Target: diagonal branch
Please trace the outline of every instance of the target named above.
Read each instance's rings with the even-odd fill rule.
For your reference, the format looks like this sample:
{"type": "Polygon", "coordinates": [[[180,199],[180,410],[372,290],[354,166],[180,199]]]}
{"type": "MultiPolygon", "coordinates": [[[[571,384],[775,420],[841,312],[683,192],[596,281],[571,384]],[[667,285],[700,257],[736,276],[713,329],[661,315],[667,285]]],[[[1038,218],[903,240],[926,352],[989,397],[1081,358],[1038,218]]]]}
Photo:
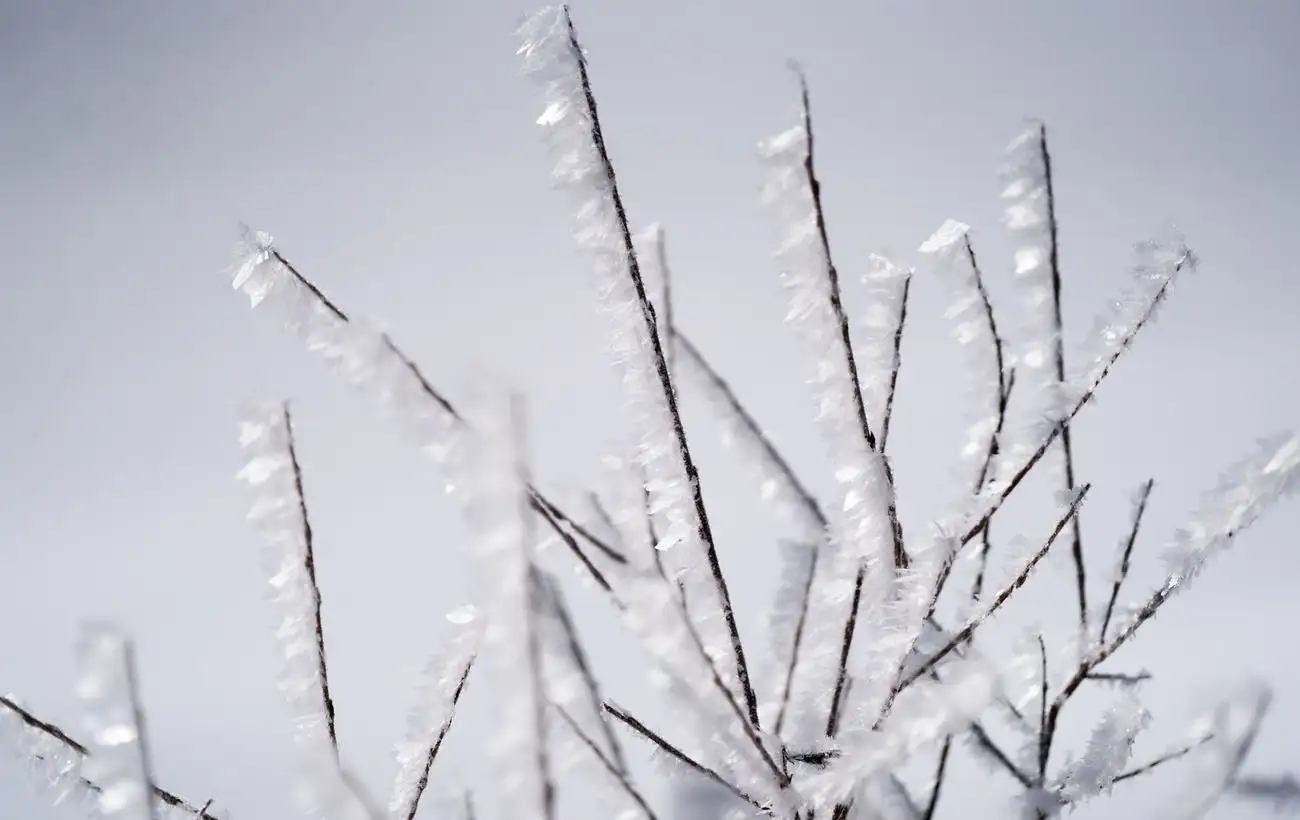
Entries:
{"type": "Polygon", "coordinates": [[[739,800],[760,811],[768,813],[767,808],[716,772],[696,760],[652,730],[639,720],[611,701],[607,700],[604,705],[604,711],[680,763],[725,789],[739,800]]]}
{"type": "MultiPolygon", "coordinates": [[[[569,728],[585,747],[602,765],[619,786],[638,807],[647,820],[658,820],[656,815],[643,796],[631,781],[625,764],[610,758],[600,747],[582,728],[572,716],[558,704],[551,702],[552,708],[558,713],[569,728]]],[[[603,719],[600,724],[606,728],[609,724],[603,719]]],[[[620,748],[615,743],[612,748],[620,748]]]]}
{"type": "Polygon", "coordinates": [[[628,218],[601,127],[597,105],[590,79],[587,62],[567,7],[562,7],[560,13],[567,37],[567,46],[579,80],[591,145],[595,152],[603,180],[603,188],[611,203],[628,276],[635,292],[662,396],[670,420],[684,478],[688,485],[695,514],[696,534],[703,548],[720,603],[735,660],[736,674],[747,709],[748,718],[755,728],[759,724],[757,704],[727,584],[721,568],[697,470],[687,439],[652,303],[648,296],[638,263],[628,218]]]}

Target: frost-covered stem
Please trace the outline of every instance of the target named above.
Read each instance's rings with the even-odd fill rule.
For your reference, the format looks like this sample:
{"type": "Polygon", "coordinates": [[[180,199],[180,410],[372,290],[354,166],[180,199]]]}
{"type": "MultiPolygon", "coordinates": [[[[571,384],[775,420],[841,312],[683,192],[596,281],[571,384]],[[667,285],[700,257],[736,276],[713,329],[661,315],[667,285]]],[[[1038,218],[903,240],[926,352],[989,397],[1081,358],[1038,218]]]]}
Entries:
{"type": "MultiPolygon", "coordinates": [[[[1054,444],[1063,431],[1092,399],[1095,393],[1120,358],[1128,349],[1140,331],[1149,324],[1152,316],[1165,297],[1174,280],[1174,276],[1168,276],[1163,281],[1144,309],[1140,318],[1128,328],[1083,392],[1078,396],[1062,419],[1054,425],[1032,453],[997,493],[989,507],[981,517],[967,529],[960,540],[963,545],[975,537],[988,523],[1005,502],[1054,444]]],[[[1191,262],[1190,255],[1185,254],[1174,266],[1174,274],[1180,271],[1191,262]]]]}
{"type": "MultiPolygon", "coordinates": [[[[831,254],[819,179],[816,174],[814,159],[814,134],[812,124],[809,91],[806,76],[796,64],[793,68],[799,85],[803,124],[806,138],[803,168],[809,186],[818,241],[825,258],[829,305],[838,329],[840,351],[844,358],[847,373],[850,380],[854,408],[863,436],[868,447],[879,452],[886,480],[887,514],[892,534],[895,569],[907,568],[909,561],[904,544],[902,528],[897,514],[895,482],[889,461],[879,446],[868,419],[852,343],[848,318],[843,306],[838,273],[831,254]]],[[[850,615],[850,621],[855,619],[856,611],[850,615]]]]}
{"type": "MultiPolygon", "coordinates": [[[[801,536],[823,538],[829,529],[828,520],[819,503],[763,428],[741,400],[734,389],[682,330],[674,326],[670,332],[676,348],[699,376],[736,424],[748,444],[757,450],[757,460],[775,495],[789,503],[801,536]]],[[[816,575],[820,552],[814,545],[807,580],[802,587],[797,606],[798,613],[795,617],[795,629],[791,639],[789,657],[785,659],[784,672],[774,731],[778,736],[783,729],[793,690],[793,681],[803,653],[813,581],[816,575]]]]}
{"type": "Polygon", "coordinates": [[[934,820],[942,790],[952,745],[952,736],[947,736],[944,740],[940,750],[932,785],[922,820],[934,820]]]}
{"type": "Polygon", "coordinates": [[[635,292],[662,396],[670,419],[684,477],[689,487],[696,520],[697,535],[703,548],[720,602],[734,657],[737,677],[745,702],[749,722],[756,728],[759,724],[756,696],[751,681],[727,583],[721,568],[708,516],[698,471],[689,447],[659,332],[653,305],[648,296],[638,263],[628,218],[599,120],[598,108],[590,80],[587,62],[567,7],[561,7],[561,14],[566,30],[570,54],[579,79],[583,101],[588,116],[589,134],[614,212],[616,228],[626,264],[626,271],[635,292]]]}
{"type": "Polygon", "coordinates": [[[613,702],[607,700],[603,705],[605,712],[667,754],[674,759],[711,781],[724,788],[738,799],[761,812],[768,813],[766,808],[738,787],[710,768],[692,758],[677,746],[671,743],[613,702]]]}
{"type": "Polygon", "coordinates": [[[841,708],[846,699],[845,693],[848,682],[848,662],[854,638],[866,572],[866,562],[860,562],[856,574],[847,618],[842,632],[836,679],[826,726],[827,737],[834,737],[838,730],[841,708]]]}
{"type": "Polygon", "coordinates": [[[795,674],[798,666],[805,635],[813,586],[816,578],[819,551],[815,546],[811,553],[806,579],[800,590],[799,606],[788,660],[785,665],[779,704],[774,726],[772,730],[775,735],[780,736],[789,707],[795,674]]]}
{"type": "Polygon", "coordinates": [[[683,353],[697,366],[737,420],[750,441],[760,448],[763,459],[777,473],[785,487],[798,501],[800,507],[823,533],[828,527],[828,521],[817,499],[800,479],[788,461],[772,441],[770,437],[739,398],[732,387],[709,362],[698,348],[682,330],[673,327],[673,337],[683,353]]]}
{"type": "Polygon", "coordinates": [[[1120,589],[1129,572],[1131,557],[1150,494],[1154,484],[1154,479],[1148,479],[1140,489],[1129,531],[1125,541],[1118,570],[1115,577],[1098,636],[1098,642],[1103,643],[1114,612],[1120,589]]]}
{"type": "Polygon", "coordinates": [[[1179,748],[1163,754],[1151,760],[1127,770],[1117,776],[1113,782],[1117,783],[1129,780],[1147,773],[1164,764],[1183,758],[1197,748],[1213,739],[1214,735],[1207,735],[1179,748]]]}
{"type": "MultiPolygon", "coordinates": [[[[1039,145],[1044,172],[1045,200],[1048,240],[1048,259],[1052,291],[1052,305],[1053,365],[1058,386],[1066,383],[1062,313],[1061,304],[1061,277],[1059,261],[1058,232],[1051,157],[1048,147],[1045,123],[1039,126],[1039,145]]],[[[1081,635],[1088,635],[1088,609],[1085,562],[1082,541],[1080,516],[1075,516],[1071,522],[1071,553],[1075,568],[1077,598],[1081,635]]],[[[1067,422],[1060,434],[1064,462],[1063,488],[1066,493],[1075,492],[1075,467],[1073,455],[1071,430],[1067,422]]]]}
{"type": "Polygon", "coordinates": [[[399,793],[399,798],[394,801],[390,815],[399,820],[414,820],[422,797],[427,788],[431,771],[443,744],[452,726],[460,699],[464,691],[475,661],[475,655],[471,652],[455,679],[455,685],[448,700],[446,711],[428,739],[423,755],[418,764],[419,772],[409,794],[404,795],[399,793]]]}
{"type": "MultiPolygon", "coordinates": [[[[547,578],[544,582],[550,584],[550,596],[553,614],[562,628],[568,652],[578,672],[591,707],[597,716],[601,713],[603,701],[599,685],[577,632],[576,626],[557,586],[547,578]]],[[[611,762],[623,779],[628,775],[628,768],[621,743],[607,721],[601,720],[600,727],[610,750],[611,762]]],[[[568,720],[568,713],[556,705],[568,720]]]]}
{"type": "Polygon", "coordinates": [[[1038,649],[1040,662],[1039,671],[1039,703],[1040,707],[1039,720],[1038,755],[1038,782],[1040,786],[1045,783],[1046,779],[1048,736],[1047,732],[1048,704],[1048,666],[1047,653],[1043,637],[1041,633],[1035,636],[1038,649]]]}
{"type": "Polygon", "coordinates": [[[907,313],[912,273],[905,275],[900,298],[900,306],[893,340],[892,357],[889,381],[882,417],[880,440],[880,450],[882,454],[886,452],[891,426],[892,414],[901,364],[901,348],[907,313]]]}
{"type": "MultiPolygon", "coordinates": [[[[588,735],[571,715],[559,705],[552,701],[551,706],[561,717],[569,728],[585,747],[603,766],[641,811],[646,820],[657,820],[657,817],[641,793],[631,781],[625,764],[620,760],[614,760],[588,735]]],[[[601,726],[609,729],[608,721],[601,719],[601,726]]],[[[611,747],[617,749],[618,745],[611,741],[611,747]]]]}
{"type": "MultiPolygon", "coordinates": [[[[331,321],[343,326],[354,324],[352,318],[314,283],[303,275],[265,235],[258,235],[255,253],[244,261],[235,277],[234,286],[250,294],[256,304],[275,291],[278,276],[282,281],[287,274],[287,287],[299,299],[331,321]],[[256,281],[254,275],[263,264],[276,268],[266,277],[270,284],[256,281]]],[[[590,573],[595,567],[571,535],[560,528],[560,522],[566,525],[595,548],[617,563],[622,563],[625,559],[607,544],[584,529],[552,503],[537,488],[530,488],[534,507],[590,573]],[[544,514],[543,507],[551,513],[549,517],[544,514]]],[[[418,367],[386,334],[381,334],[379,341],[384,354],[391,357],[413,380],[420,394],[454,422],[456,427],[467,429],[472,427],[445,396],[431,384],[418,367]]],[[[598,571],[592,576],[605,592],[611,591],[608,582],[598,571]]],[[[323,350],[309,338],[309,346],[318,352],[323,350]]]]}
{"type": "Polygon", "coordinates": [[[291,471],[301,524],[303,549],[302,559],[311,601],[317,675],[327,731],[334,759],[338,761],[338,748],[335,706],[330,692],[322,616],[322,599],[316,573],[313,546],[313,534],[305,499],[301,467],[297,456],[296,445],[289,406],[286,402],[282,407],[284,428],[286,433],[285,448],[291,471]]]}
{"type": "Polygon", "coordinates": [[[613,598],[617,605],[617,598],[610,583],[605,575],[581,548],[572,534],[567,531],[555,509],[538,494],[534,492],[530,499],[531,504],[538,514],[559,537],[570,550],[591,579],[605,592],[613,598]]]}
{"type": "MultiPolygon", "coordinates": [[[[965,227],[950,221],[962,228],[961,245],[971,269],[970,281],[981,308],[981,318],[986,328],[993,359],[996,380],[994,388],[996,392],[994,428],[989,435],[980,467],[972,487],[972,491],[976,496],[983,492],[993,479],[993,466],[1001,451],[1001,437],[1007,419],[1009,404],[1015,382],[1015,371],[1005,365],[1005,343],[999,331],[991,299],[968,232],[965,227]]],[[[969,599],[977,603],[982,595],[991,545],[989,528],[985,527],[981,534],[979,560],[969,599]]],[[[951,558],[941,567],[930,611],[931,616],[951,574],[952,564],[951,558]]]]}
{"type": "Polygon", "coordinates": [[[1044,543],[1025,563],[1013,579],[998,593],[984,610],[977,614],[938,651],[928,658],[909,674],[903,677],[894,690],[894,695],[906,688],[932,669],[945,657],[966,641],[972,633],[1000,608],[1028,579],[1031,573],[1046,555],[1070,519],[1077,514],[1091,486],[1085,484],[1077,492],[1069,507],[1058,520],[1051,533],[1044,543]]]}
{"type": "MultiPolygon", "coordinates": [[[[44,736],[63,746],[69,754],[79,760],[88,757],[90,753],[88,749],[55,724],[42,720],[9,697],[0,694],[0,707],[14,715],[27,729],[44,736]]],[[[193,815],[198,820],[218,820],[215,816],[208,812],[212,802],[211,800],[201,806],[186,800],[152,783],[154,798],[170,807],[176,808],[193,815]]],[[[84,778],[79,778],[80,785],[92,792],[97,792],[100,787],[84,778]]]]}
{"type": "Polygon", "coordinates": [[[152,768],[138,688],[132,644],[107,626],[95,625],[88,628],[82,638],[81,673],[76,692],[84,705],[90,740],[89,754],[81,758],[84,776],[98,785],[98,809],[105,818],[119,816],[129,820],[156,820],[152,768]]]}

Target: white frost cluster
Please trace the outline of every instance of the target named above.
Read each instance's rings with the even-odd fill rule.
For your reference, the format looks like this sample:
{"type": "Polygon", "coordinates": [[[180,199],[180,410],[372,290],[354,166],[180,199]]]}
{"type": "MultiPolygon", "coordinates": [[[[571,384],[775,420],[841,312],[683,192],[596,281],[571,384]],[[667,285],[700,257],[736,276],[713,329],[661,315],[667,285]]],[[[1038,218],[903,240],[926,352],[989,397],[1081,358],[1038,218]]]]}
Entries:
{"type": "Polygon", "coordinates": [[[82,760],[82,777],[98,786],[97,809],[104,817],[128,820],[154,820],[152,790],[146,746],[138,703],[130,645],[117,632],[103,625],[89,625],[82,634],[80,649],[80,674],[75,691],[83,705],[87,735],[87,755],[82,760]]]}
{"type": "Polygon", "coordinates": [[[1050,183],[1044,128],[1036,122],[1015,138],[1006,149],[1005,186],[1001,196],[1008,201],[1004,219],[1006,226],[1017,235],[1018,245],[1014,253],[1014,275],[1023,290],[1027,311],[1025,334],[1017,360],[1028,372],[1040,371],[1049,384],[1055,381],[1054,362],[1058,342],[1059,319],[1054,294],[1052,260],[1053,245],[1049,190],[1050,183]]]}

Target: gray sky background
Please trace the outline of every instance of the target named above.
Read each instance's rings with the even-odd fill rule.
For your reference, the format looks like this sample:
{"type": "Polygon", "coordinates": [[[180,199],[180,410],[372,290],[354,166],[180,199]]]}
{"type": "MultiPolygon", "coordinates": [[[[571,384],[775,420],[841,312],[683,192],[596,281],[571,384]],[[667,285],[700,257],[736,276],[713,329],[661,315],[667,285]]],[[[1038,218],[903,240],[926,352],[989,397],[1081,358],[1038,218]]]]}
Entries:
{"type": "MultiPolygon", "coordinates": [[[[0,573],[0,688],[22,694],[37,712],[75,729],[73,645],[82,619],[109,616],[135,635],[160,781],[200,802],[211,795],[238,817],[269,817],[287,810],[288,732],[273,681],[277,666],[255,537],[245,524],[235,423],[241,400],[291,398],[314,522],[344,756],[383,797],[418,671],[437,642],[442,612],[461,603],[467,572],[453,554],[462,532],[432,469],[370,405],[339,384],[267,315],[251,312],[225,276],[240,219],[272,232],[293,262],[354,313],[380,319],[447,392],[460,396],[482,364],[502,369],[529,396],[536,470],[546,487],[582,490],[620,439],[618,400],[592,298],[590,264],[575,253],[569,200],[549,187],[538,91],[519,75],[512,30],[527,7],[512,1],[342,3],[12,0],[0,5],[0,335],[0,573]]],[[[1079,423],[1080,472],[1097,487],[1083,525],[1103,573],[1120,534],[1129,492],[1150,474],[1157,478],[1147,554],[1256,437],[1300,423],[1300,287],[1295,266],[1300,6],[1290,2],[900,3],[619,1],[577,3],[575,21],[590,52],[603,121],[634,222],[663,221],[677,281],[677,316],[811,478],[825,486],[796,344],[784,330],[771,227],[759,207],[756,141],[792,123],[794,97],[785,59],[798,56],[809,72],[834,253],[851,282],[882,247],[907,254],[949,215],[971,223],[990,278],[1007,280],[1011,245],[999,222],[998,154],[1028,115],[1048,122],[1056,171],[1071,340],[1077,341],[1122,282],[1131,244],[1174,220],[1204,260],[1079,423]]],[[[1300,662],[1294,657],[1300,509],[1294,502],[1257,526],[1116,665],[1157,673],[1149,695],[1158,726],[1139,748],[1157,753],[1201,690],[1254,674],[1278,686],[1274,717],[1254,756],[1255,769],[1294,768],[1300,757],[1300,662]]],[[[895,446],[904,517],[918,529],[950,499],[959,378],[936,284],[920,282],[905,354],[895,446]]],[[[705,407],[686,401],[723,552],[751,641],[774,569],[771,540],[750,485],[719,447],[705,407]]],[[[577,595],[613,694],[663,721],[606,609],[577,595]]],[[[1037,593],[1008,618],[1057,627],[1068,622],[1064,563],[1048,564],[1037,593]]],[[[16,762],[0,766],[0,816],[36,820],[79,815],[31,796],[16,762]]],[[[472,704],[440,776],[475,769],[487,711],[472,704]]],[[[1173,774],[1124,791],[1110,809],[1143,817],[1178,783],[1173,774]]],[[[1005,794],[976,784],[969,810],[997,810],[1005,794]]],[[[1043,518],[1031,509],[1001,526],[1037,538],[1043,518]]],[[[1150,562],[1132,595],[1158,580],[1150,562]]],[[[1255,817],[1239,806],[1217,817],[1255,817]]]]}

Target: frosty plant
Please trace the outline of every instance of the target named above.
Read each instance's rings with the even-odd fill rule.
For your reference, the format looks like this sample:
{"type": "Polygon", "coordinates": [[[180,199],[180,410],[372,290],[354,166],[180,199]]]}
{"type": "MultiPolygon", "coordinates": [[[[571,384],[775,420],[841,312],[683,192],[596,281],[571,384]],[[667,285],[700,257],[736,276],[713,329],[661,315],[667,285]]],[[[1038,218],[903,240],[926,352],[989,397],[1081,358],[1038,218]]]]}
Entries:
{"type": "MultiPolygon", "coordinates": [[[[1081,351],[1065,355],[1053,169],[1045,128],[1031,126],[1008,148],[1005,223],[1018,237],[1013,276],[1024,302],[995,310],[968,226],[950,219],[920,245],[918,269],[946,283],[954,336],[966,353],[968,437],[960,457],[964,500],[937,523],[902,521],[889,436],[914,268],[874,256],[864,279],[869,304],[856,342],[824,218],[808,89],[798,68],[800,119],[760,145],[765,200],[774,226],[777,267],[789,300],[788,324],[804,343],[817,423],[833,470],[830,497],[816,498],[730,386],[673,319],[664,234],[657,226],[635,233],[601,127],[589,66],[566,8],[537,13],[521,29],[520,61],[542,91],[540,118],[555,154],[555,179],[574,196],[577,240],[595,265],[600,310],[607,315],[635,447],[615,477],[580,508],[563,509],[529,475],[521,402],[503,391],[486,393],[466,411],[453,404],[389,338],[354,319],[291,263],[266,234],[250,233],[232,284],[256,306],[276,315],[341,377],[388,407],[444,472],[467,524],[478,580],[476,606],[451,613],[452,634],[432,666],[396,755],[396,775],[385,810],[395,820],[415,819],[462,700],[477,676],[498,674],[496,720],[481,751],[498,784],[491,807],[467,792],[461,812],[550,820],[567,790],[615,817],[665,817],[632,759],[647,749],[666,764],[676,813],[695,817],[768,816],[792,820],[963,816],[957,802],[943,799],[950,760],[963,749],[1016,784],[1027,816],[1051,817],[1175,760],[1193,769],[1180,817],[1200,817],[1224,795],[1300,806],[1294,778],[1247,776],[1242,769],[1270,699],[1261,686],[1229,698],[1187,741],[1151,758],[1134,758],[1134,741],[1152,720],[1139,698],[1146,674],[1112,666],[1111,659],[1240,532],[1300,483],[1300,437],[1275,435],[1230,469],[1165,546],[1166,579],[1136,600],[1125,587],[1154,483],[1139,487],[1118,555],[1086,551],[1081,516],[1089,489],[1074,469],[1072,425],[1196,259],[1179,238],[1140,244],[1130,283],[1081,351]],[[707,502],[678,399],[692,390],[708,400],[754,472],[786,566],[763,641],[743,641],[707,502]],[[584,593],[603,596],[651,658],[681,721],[661,726],[620,706],[597,680],[557,572],[577,571],[584,593]],[[1034,634],[1000,667],[976,636],[1055,549],[1073,566],[1072,638],[1063,649],[1034,634]],[[1000,578],[989,567],[998,512],[1036,470],[1056,485],[1054,521],[1000,578]],[[1116,685],[1085,747],[1068,755],[1059,748],[1061,718],[1081,689],[1100,681],[1116,685]]],[[[278,404],[250,411],[241,428],[254,525],[263,541],[284,669],[280,682],[302,754],[299,798],[312,817],[378,816],[382,810],[340,764],[311,525],[289,409],[278,404]]],[[[108,630],[88,632],[81,692],[88,710],[85,745],[7,696],[0,704],[27,756],[60,792],[93,794],[103,815],[215,818],[214,811],[153,784],[127,643],[108,630]]]]}

